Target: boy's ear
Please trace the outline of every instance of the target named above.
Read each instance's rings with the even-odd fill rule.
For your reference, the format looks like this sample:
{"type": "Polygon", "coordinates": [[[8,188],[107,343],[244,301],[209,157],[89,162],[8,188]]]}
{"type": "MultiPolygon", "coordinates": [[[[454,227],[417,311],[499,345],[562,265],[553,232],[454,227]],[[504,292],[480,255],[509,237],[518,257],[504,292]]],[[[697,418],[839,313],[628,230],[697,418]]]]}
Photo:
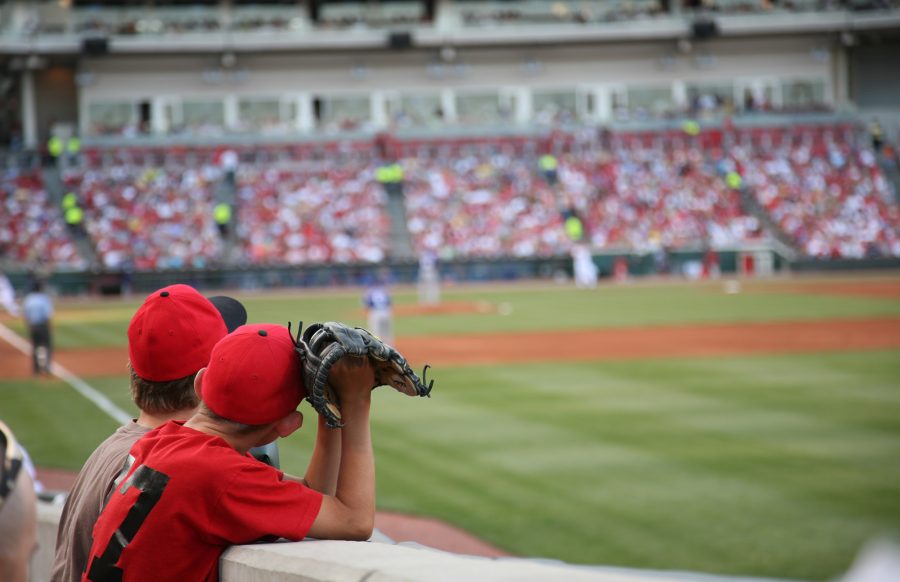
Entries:
{"type": "Polygon", "coordinates": [[[204,374],[206,368],[201,368],[197,373],[195,377],[194,384],[194,390],[198,398],[198,399],[202,400],[202,378],[204,374]]]}
{"type": "Polygon", "coordinates": [[[302,426],[303,419],[302,414],[298,411],[293,411],[275,423],[275,428],[278,435],[283,438],[288,436],[297,430],[302,426]]]}

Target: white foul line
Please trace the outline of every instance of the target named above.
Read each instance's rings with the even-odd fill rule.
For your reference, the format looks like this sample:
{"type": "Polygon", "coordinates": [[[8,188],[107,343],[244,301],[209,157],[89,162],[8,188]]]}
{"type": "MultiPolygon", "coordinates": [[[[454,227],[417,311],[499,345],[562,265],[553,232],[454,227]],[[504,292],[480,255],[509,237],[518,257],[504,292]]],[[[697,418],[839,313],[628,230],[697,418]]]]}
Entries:
{"type": "MultiPolygon", "coordinates": [[[[51,366],[51,372],[56,376],[70,385],[78,392],[115,420],[121,424],[127,424],[133,417],[120,409],[107,397],[85,382],[60,364],[54,362],[51,366]]],[[[15,348],[30,357],[31,353],[31,347],[29,343],[0,322],[0,337],[15,348]]]]}

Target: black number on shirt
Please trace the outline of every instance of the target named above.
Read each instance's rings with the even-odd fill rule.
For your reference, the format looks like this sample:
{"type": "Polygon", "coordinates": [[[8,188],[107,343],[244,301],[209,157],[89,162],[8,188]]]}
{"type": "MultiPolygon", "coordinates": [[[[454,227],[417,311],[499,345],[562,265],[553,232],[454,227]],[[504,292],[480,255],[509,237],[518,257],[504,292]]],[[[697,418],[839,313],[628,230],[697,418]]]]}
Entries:
{"type": "Polygon", "coordinates": [[[119,491],[123,496],[132,486],[141,491],[127,515],[112,536],[102,554],[93,558],[86,579],[95,582],[121,582],[124,573],[116,564],[127,545],[131,542],[149,514],[160,498],[169,480],[169,476],[144,465],[140,465],[124,483],[119,491]]]}

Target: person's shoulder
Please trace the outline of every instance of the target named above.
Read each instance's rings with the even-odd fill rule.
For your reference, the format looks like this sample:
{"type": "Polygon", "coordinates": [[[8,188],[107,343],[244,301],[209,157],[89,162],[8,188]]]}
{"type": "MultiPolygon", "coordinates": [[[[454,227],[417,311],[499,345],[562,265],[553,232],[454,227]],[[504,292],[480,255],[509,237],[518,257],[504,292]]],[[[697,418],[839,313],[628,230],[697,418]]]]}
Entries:
{"type": "Polygon", "coordinates": [[[227,459],[227,463],[219,467],[223,474],[227,473],[225,491],[237,491],[244,490],[249,487],[257,491],[266,491],[303,490],[308,488],[299,482],[285,479],[282,471],[252,457],[238,454],[231,458],[227,459]]]}
{"type": "Polygon", "coordinates": [[[208,467],[212,470],[238,465],[244,461],[241,454],[220,437],[183,426],[183,423],[170,421],[151,431],[140,439],[135,448],[144,449],[146,453],[152,450],[156,458],[179,464],[184,460],[189,460],[192,465],[208,467]]]}
{"type": "Polygon", "coordinates": [[[141,425],[134,421],[132,421],[120,427],[104,441],[104,444],[108,443],[112,446],[112,443],[128,443],[132,444],[153,430],[148,427],[141,425]]]}
{"type": "Polygon", "coordinates": [[[118,429],[104,440],[91,454],[86,461],[82,471],[85,471],[97,465],[106,465],[110,463],[121,463],[127,455],[129,451],[134,444],[144,433],[146,429],[133,422],[118,429]],[[137,428],[129,426],[134,423],[137,428]]]}

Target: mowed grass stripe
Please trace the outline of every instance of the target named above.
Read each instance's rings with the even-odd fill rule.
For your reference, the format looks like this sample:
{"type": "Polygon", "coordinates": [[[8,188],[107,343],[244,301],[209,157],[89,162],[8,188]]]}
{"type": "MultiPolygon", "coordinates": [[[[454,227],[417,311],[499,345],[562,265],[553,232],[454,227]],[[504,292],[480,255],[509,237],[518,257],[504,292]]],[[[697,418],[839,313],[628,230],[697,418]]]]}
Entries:
{"type": "Polygon", "coordinates": [[[25,447],[37,465],[72,469],[78,469],[94,449],[117,428],[117,423],[65,383],[55,378],[40,378],[9,381],[0,381],[0,419],[10,425],[17,438],[25,447]]]}
{"type": "Polygon", "coordinates": [[[127,326],[129,319],[115,322],[102,322],[98,323],[90,322],[71,324],[56,325],[54,329],[55,335],[54,339],[61,345],[78,348],[87,348],[97,346],[108,346],[127,345],[127,326]]]}
{"type": "Polygon", "coordinates": [[[579,329],[605,327],[747,322],[762,321],[863,318],[900,315],[900,302],[895,299],[811,294],[749,290],[736,295],[724,294],[721,282],[705,284],[669,286],[604,286],[594,292],[565,288],[546,290],[528,290],[512,293],[502,289],[469,289],[444,294],[445,301],[486,301],[495,307],[505,303],[511,310],[510,315],[492,314],[452,314],[413,318],[399,318],[397,324],[398,334],[418,335],[537,330],[544,329],[579,329]]]}
{"type": "MultiPolygon", "coordinates": [[[[54,349],[84,349],[98,347],[127,346],[127,327],[133,312],[126,317],[110,321],[104,315],[95,320],[86,318],[79,322],[53,320],[53,337],[54,349]]],[[[28,333],[23,322],[16,320],[7,323],[8,327],[24,338],[28,338],[28,333]]]]}
{"type": "MultiPolygon", "coordinates": [[[[710,379],[711,374],[701,373],[700,377],[720,387],[717,395],[698,396],[692,387],[673,381],[662,394],[655,394],[643,384],[625,398],[627,413],[621,414],[618,401],[610,404],[610,411],[576,409],[577,402],[565,394],[536,413],[529,411],[534,422],[551,415],[573,427],[583,427],[585,434],[599,436],[609,442],[664,444],[666,456],[698,470],[720,470],[758,460],[758,480],[763,483],[774,478],[781,479],[775,486],[807,501],[811,494],[826,503],[830,497],[844,498],[848,489],[877,486],[869,477],[887,457],[900,456],[900,443],[895,432],[821,418],[816,408],[802,410],[750,403],[744,400],[758,385],[745,385],[727,376],[710,379]],[[630,402],[645,403],[654,402],[658,411],[634,413],[630,402]],[[823,441],[840,441],[840,448],[847,454],[836,458],[835,449],[816,445],[823,441]],[[597,419],[616,413],[614,422],[595,429],[597,419]],[[681,435],[677,441],[666,442],[665,435],[681,435]],[[835,474],[839,474],[839,487],[833,487],[835,474]],[[738,402],[731,401],[732,393],[739,394],[738,402]]],[[[885,509],[900,511],[900,504],[876,496],[877,501],[871,509],[876,516],[885,509]]],[[[843,391],[858,390],[857,386],[852,385],[843,391]]],[[[677,370],[681,362],[671,362],[677,370]]],[[[892,474],[900,480],[900,470],[892,474]]],[[[790,391],[790,386],[782,386],[783,391],[790,391]]],[[[829,400],[818,396],[819,403],[829,400]]]]}
{"type": "MultiPolygon", "coordinates": [[[[565,559],[629,565],[632,558],[655,567],[672,567],[671,557],[717,555],[719,560],[730,553],[744,555],[743,549],[730,543],[731,537],[721,533],[737,531],[741,519],[728,513],[720,514],[715,502],[730,500],[735,493],[745,498],[750,493],[758,503],[770,507],[784,501],[774,492],[739,481],[728,487],[727,479],[714,476],[708,478],[673,464],[664,457],[636,449],[631,454],[630,470],[621,475],[601,460],[593,467],[615,475],[607,484],[595,476],[586,489],[581,474],[569,472],[570,479],[560,482],[557,459],[574,451],[555,449],[549,456],[555,458],[550,468],[528,453],[532,471],[525,470],[527,462],[510,470],[504,467],[502,455],[496,455],[497,464],[470,457],[466,460],[478,485],[473,494],[477,499],[461,500],[460,496],[473,490],[471,481],[460,477],[445,461],[455,458],[458,447],[443,445],[410,451],[409,443],[418,439],[412,430],[403,430],[387,453],[418,469],[404,475],[396,488],[404,492],[411,488],[439,491],[444,505],[450,503],[442,512],[443,518],[454,521],[476,509],[481,519],[495,520],[500,536],[504,530],[515,530],[527,554],[560,556],[565,559]],[[682,536],[686,524],[680,506],[684,498],[712,500],[709,512],[691,510],[690,522],[709,523],[691,536],[682,536]],[[497,501],[484,492],[496,489],[501,497],[500,512],[486,515],[479,509],[483,503],[497,509],[497,501]],[[594,552],[588,557],[577,553],[570,555],[572,547],[583,549],[589,539],[594,552]],[[664,484],[655,477],[660,473],[668,476],[664,484]],[[632,505],[627,500],[642,499],[640,504],[632,505]],[[663,561],[655,562],[653,556],[663,556],[663,561]],[[575,521],[582,526],[576,529],[570,527],[575,521]],[[532,511],[537,500],[539,513],[532,511]],[[677,479],[685,482],[684,488],[678,485],[677,479]],[[648,504],[657,510],[648,513],[648,504]],[[534,531],[535,521],[541,529],[534,531]],[[729,515],[736,524],[728,523],[729,515]]],[[[697,567],[696,563],[685,562],[677,567],[697,567]]],[[[753,565],[735,568],[733,573],[740,573],[753,565]]],[[[581,458],[580,465],[590,465],[589,458],[581,458]]],[[[493,536],[495,529],[489,526],[486,535],[493,536]]],[[[521,451],[507,451],[507,459],[521,451]]],[[[575,447],[575,455],[584,451],[584,447],[575,447]]],[[[772,516],[785,515],[780,508],[772,516]]],[[[385,443],[379,439],[379,451],[385,443]]]]}
{"type": "MultiPolygon", "coordinates": [[[[554,543],[555,537],[514,523],[502,534],[503,525],[480,518],[482,491],[473,492],[468,513],[456,502],[441,516],[476,531],[483,531],[499,544],[515,537],[528,554],[547,550],[551,556],[577,561],[624,563],[605,549],[609,542],[591,534],[596,520],[629,530],[637,525],[662,536],[695,537],[696,553],[672,551],[644,556],[642,565],[692,567],[699,570],[819,579],[839,573],[865,539],[900,524],[900,475],[895,461],[900,455],[900,427],[862,422],[867,415],[877,419],[899,413],[896,402],[858,397],[872,379],[876,392],[900,390],[895,370],[896,352],[877,353],[754,358],[702,361],[660,361],[626,364],[578,364],[565,371],[542,366],[483,367],[449,371],[433,402],[397,400],[388,410],[378,406],[378,436],[394,431],[400,447],[414,443],[435,453],[412,458],[415,477],[402,487],[402,508],[409,508],[421,485],[451,488],[459,476],[443,481],[448,471],[470,471],[471,478],[516,499],[525,493],[507,473],[535,484],[533,524],[554,523],[559,514],[542,510],[547,495],[557,490],[583,512],[564,512],[580,543],[554,543]],[[752,365],[762,370],[784,365],[800,371],[788,382],[755,382],[751,375],[727,374],[728,361],[740,372],[752,365]],[[616,502],[596,511],[599,492],[607,491],[616,502]],[[845,381],[865,361],[864,383],[845,381]],[[832,382],[823,382],[822,368],[841,370],[832,382]],[[441,413],[418,410],[440,402],[441,413]],[[818,440],[837,442],[840,446],[815,445],[818,440]],[[554,399],[547,396],[554,383],[558,391],[554,399]],[[581,464],[570,454],[584,454],[581,464]],[[441,468],[452,461],[460,467],[441,468]],[[806,405],[797,394],[807,394],[806,405]],[[746,551],[747,543],[759,551],[746,551]]],[[[379,501],[393,504],[391,495],[379,501]]]]}

